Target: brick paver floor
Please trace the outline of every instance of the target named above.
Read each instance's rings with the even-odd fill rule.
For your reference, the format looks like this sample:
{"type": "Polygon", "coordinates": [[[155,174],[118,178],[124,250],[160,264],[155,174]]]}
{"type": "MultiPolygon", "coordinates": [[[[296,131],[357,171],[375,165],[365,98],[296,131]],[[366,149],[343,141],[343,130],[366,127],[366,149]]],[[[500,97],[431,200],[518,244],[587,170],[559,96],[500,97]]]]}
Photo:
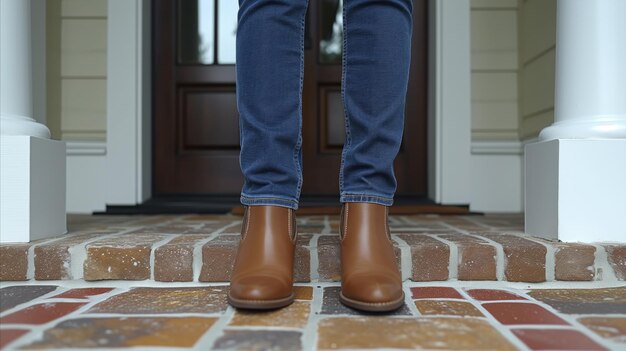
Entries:
{"type": "Polygon", "coordinates": [[[296,302],[283,309],[262,312],[238,311],[227,304],[226,295],[241,226],[240,215],[178,215],[174,216],[71,216],[69,235],[26,244],[0,244],[0,349],[125,349],[265,350],[366,349],[494,350],[626,350],[626,245],[617,243],[562,243],[524,235],[520,215],[462,216],[410,215],[390,216],[390,225],[404,279],[405,305],[392,313],[362,313],[339,303],[340,279],[338,216],[299,216],[296,267],[296,302]]]}
{"type": "Polygon", "coordinates": [[[336,283],[297,284],[297,300],[286,308],[260,312],[234,309],[226,303],[228,284],[210,283],[167,284],[111,281],[95,283],[75,281],[60,281],[50,285],[3,283],[1,289],[0,344],[8,349],[33,349],[165,347],[205,350],[212,349],[261,350],[368,349],[382,348],[405,349],[472,350],[626,350],[626,288],[622,283],[609,287],[583,287],[585,283],[569,283],[570,287],[550,287],[499,282],[472,283],[450,282],[441,284],[406,282],[404,287],[406,295],[405,305],[393,313],[363,313],[344,306],[338,300],[340,285],[336,283]]]}

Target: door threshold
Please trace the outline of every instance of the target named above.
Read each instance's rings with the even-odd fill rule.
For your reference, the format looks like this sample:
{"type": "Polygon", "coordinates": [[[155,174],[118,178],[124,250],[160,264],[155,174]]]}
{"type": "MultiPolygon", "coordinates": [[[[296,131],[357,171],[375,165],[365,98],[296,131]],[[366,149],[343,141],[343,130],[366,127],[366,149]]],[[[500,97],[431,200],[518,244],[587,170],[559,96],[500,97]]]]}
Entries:
{"type": "MultiPolygon", "coordinates": [[[[107,205],[105,211],[94,212],[95,215],[121,215],[144,214],[243,214],[243,206],[240,202],[240,195],[180,195],[176,196],[160,196],[149,199],[143,203],[134,206],[126,205],[107,205]]],[[[427,198],[418,196],[398,195],[394,199],[394,204],[390,208],[389,213],[398,215],[403,214],[477,214],[469,211],[469,205],[440,205],[427,198]]],[[[338,214],[341,207],[338,196],[324,196],[302,195],[297,213],[303,215],[330,214],[338,214]]]]}

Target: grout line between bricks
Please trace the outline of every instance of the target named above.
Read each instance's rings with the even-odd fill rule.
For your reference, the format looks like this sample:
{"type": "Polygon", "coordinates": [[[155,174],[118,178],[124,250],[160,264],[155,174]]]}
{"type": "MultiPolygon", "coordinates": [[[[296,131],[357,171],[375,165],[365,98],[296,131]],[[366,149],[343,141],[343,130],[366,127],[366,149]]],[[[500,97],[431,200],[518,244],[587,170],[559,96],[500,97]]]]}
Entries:
{"type": "Polygon", "coordinates": [[[309,244],[310,268],[310,279],[311,283],[318,282],[319,280],[319,265],[318,244],[320,236],[319,234],[314,234],[311,238],[309,244]]]}
{"type": "Polygon", "coordinates": [[[595,247],[597,249],[594,253],[594,263],[596,267],[596,272],[595,281],[616,282],[623,282],[618,279],[613,268],[609,262],[609,256],[607,252],[605,247],[599,244],[588,244],[595,247]]]}
{"type": "Polygon", "coordinates": [[[608,260],[608,254],[604,246],[597,244],[592,244],[596,249],[594,253],[594,264],[596,268],[596,273],[594,279],[595,281],[616,282],[622,282],[617,277],[613,268],[610,264],[608,260]]]}
{"type": "Polygon", "coordinates": [[[407,285],[403,285],[403,288],[405,292],[405,303],[412,314],[412,315],[416,317],[420,317],[425,316],[419,310],[416,305],[415,300],[412,295],[411,287],[407,285]]]}
{"type": "Polygon", "coordinates": [[[413,267],[412,268],[413,263],[411,249],[407,242],[396,235],[392,235],[392,239],[397,242],[401,252],[401,267],[402,281],[407,281],[412,277],[413,267]]]}
{"type": "MultiPolygon", "coordinates": [[[[298,327],[285,326],[257,325],[227,325],[224,327],[231,331],[237,330],[242,331],[285,331],[298,332],[302,333],[303,329],[298,327]]],[[[297,302],[309,304],[309,302],[301,300],[297,302]]]]}
{"type": "Polygon", "coordinates": [[[426,234],[426,236],[430,237],[443,243],[449,246],[449,257],[448,276],[448,280],[458,280],[458,265],[460,264],[459,249],[457,245],[453,242],[439,237],[435,235],[430,234],[426,234]]]}
{"type": "Polygon", "coordinates": [[[324,227],[320,233],[318,233],[322,235],[327,234],[332,234],[331,229],[332,231],[330,224],[330,220],[328,215],[324,215],[324,227]]]}
{"type": "Polygon", "coordinates": [[[546,281],[555,281],[556,279],[555,275],[556,265],[555,261],[556,249],[553,245],[549,245],[548,243],[538,240],[530,236],[511,233],[510,235],[524,239],[533,242],[540,244],[546,248],[545,266],[544,268],[546,281]]]}
{"type": "Polygon", "coordinates": [[[443,225],[449,228],[457,231],[465,235],[481,239],[494,246],[496,250],[496,277],[497,281],[506,281],[505,272],[505,268],[507,264],[506,255],[505,255],[503,246],[499,243],[495,241],[480,235],[471,234],[471,233],[467,231],[451,225],[442,222],[443,225]]]}
{"type": "Polygon", "coordinates": [[[223,333],[228,323],[232,318],[235,312],[235,308],[229,305],[228,304],[226,311],[222,315],[196,342],[192,349],[195,350],[203,350],[201,351],[212,349],[213,345],[223,333]]]}
{"type": "Polygon", "coordinates": [[[323,300],[323,289],[317,285],[313,285],[312,298],[310,305],[310,313],[306,325],[303,329],[301,340],[302,342],[302,350],[315,350],[318,339],[318,333],[317,331],[318,323],[321,317],[321,311],[323,300]]]}
{"type": "Polygon", "coordinates": [[[201,271],[203,264],[203,254],[202,250],[203,246],[217,237],[227,229],[237,225],[242,224],[242,219],[239,219],[232,222],[217,229],[212,233],[205,239],[199,240],[194,244],[193,251],[193,263],[192,261],[193,282],[200,282],[200,277],[201,271]]]}

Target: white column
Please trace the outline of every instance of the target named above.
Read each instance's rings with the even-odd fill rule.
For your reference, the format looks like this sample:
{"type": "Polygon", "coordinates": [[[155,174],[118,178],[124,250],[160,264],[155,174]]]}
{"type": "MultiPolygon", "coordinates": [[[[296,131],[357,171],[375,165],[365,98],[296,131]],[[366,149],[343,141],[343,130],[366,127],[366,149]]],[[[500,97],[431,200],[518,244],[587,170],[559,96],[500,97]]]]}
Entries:
{"type": "Polygon", "coordinates": [[[31,0],[0,0],[0,134],[1,138],[0,165],[0,242],[26,242],[44,237],[62,234],[66,231],[65,212],[65,143],[58,141],[50,140],[50,130],[44,125],[36,122],[33,118],[33,95],[31,37],[31,0]]]}
{"type": "Polygon", "coordinates": [[[626,44],[624,36],[626,32],[626,0],[559,0],[557,4],[556,70],[555,101],[555,123],[541,131],[538,142],[526,146],[526,231],[531,234],[560,239],[564,241],[626,241],[626,44]]]}
{"type": "Polygon", "coordinates": [[[562,139],[609,138],[626,138],[626,1],[620,0],[559,0],[557,10],[556,80],[555,97],[555,123],[540,133],[540,140],[562,139]]]}
{"type": "Polygon", "coordinates": [[[0,132],[4,135],[28,135],[43,138],[50,138],[50,132],[46,126],[36,122],[33,118],[32,85],[31,25],[30,20],[30,1],[24,0],[2,0],[0,4],[1,8],[1,27],[0,31],[2,48],[0,55],[1,74],[0,79],[0,94],[1,98],[0,103],[0,132]]]}

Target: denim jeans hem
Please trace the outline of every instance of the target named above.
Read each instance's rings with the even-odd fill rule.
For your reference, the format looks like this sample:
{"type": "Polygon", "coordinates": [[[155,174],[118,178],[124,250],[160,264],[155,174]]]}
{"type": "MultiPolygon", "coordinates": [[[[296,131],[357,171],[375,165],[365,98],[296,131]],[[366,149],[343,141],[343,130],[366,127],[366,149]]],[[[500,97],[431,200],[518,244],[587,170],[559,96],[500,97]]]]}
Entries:
{"type": "Polygon", "coordinates": [[[244,205],[274,205],[278,206],[287,207],[296,210],[298,209],[298,202],[294,200],[282,198],[265,196],[261,197],[254,197],[242,195],[240,198],[240,202],[244,205]]]}
{"type": "Polygon", "coordinates": [[[345,202],[367,202],[379,204],[387,206],[392,206],[394,201],[392,197],[388,197],[376,195],[366,194],[341,194],[340,197],[340,202],[344,203],[345,202]]]}

